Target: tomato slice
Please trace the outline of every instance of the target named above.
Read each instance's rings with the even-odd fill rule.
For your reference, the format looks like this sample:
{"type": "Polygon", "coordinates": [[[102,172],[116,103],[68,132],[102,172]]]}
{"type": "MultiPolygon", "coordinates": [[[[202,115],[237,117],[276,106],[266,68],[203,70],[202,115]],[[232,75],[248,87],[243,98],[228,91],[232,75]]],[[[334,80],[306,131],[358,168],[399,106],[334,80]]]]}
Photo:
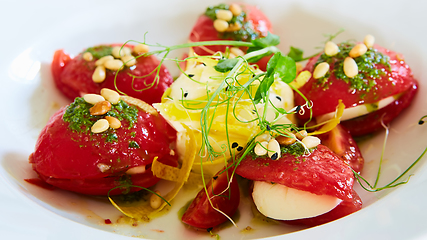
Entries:
{"type": "MultiPolygon", "coordinates": [[[[389,66],[380,63],[369,66],[375,71],[380,74],[373,80],[371,88],[367,90],[363,89],[358,90],[349,83],[337,77],[336,72],[338,61],[332,62],[329,69],[330,75],[326,77],[327,81],[326,85],[319,84],[319,80],[312,78],[302,87],[299,89],[304,96],[313,103],[312,111],[313,117],[317,117],[327,113],[334,112],[339,100],[342,100],[346,108],[353,107],[363,104],[373,104],[385,98],[407,92],[417,84],[408,65],[402,60],[399,54],[379,46],[375,45],[375,51],[389,57],[389,66]]],[[[304,70],[313,72],[320,55],[310,59],[304,70]]],[[[390,114],[390,121],[399,114],[392,113],[396,108],[391,107],[382,113],[390,114]]],[[[305,104],[305,100],[300,96],[296,94],[295,101],[296,105],[301,105],[305,104]]],[[[379,126],[376,124],[371,124],[366,121],[370,128],[365,128],[364,132],[367,133],[377,130],[373,125],[379,126]]],[[[305,111],[305,114],[297,116],[303,121],[308,119],[310,115],[310,111],[305,111]]],[[[401,100],[400,103],[405,102],[405,107],[410,104],[412,98],[407,98],[406,101],[401,100]]],[[[353,134],[352,128],[348,125],[346,125],[353,134]]],[[[374,121],[379,121],[379,118],[374,121]]]]}
{"type": "MultiPolygon", "coordinates": [[[[238,31],[227,33],[226,34],[218,32],[214,27],[214,20],[206,15],[204,14],[199,17],[190,34],[189,39],[192,42],[206,41],[223,40],[241,40],[248,41],[252,40],[251,37],[247,37],[241,38],[238,31]]],[[[246,4],[240,3],[239,4],[246,15],[243,21],[243,25],[248,24],[247,26],[250,26],[250,30],[258,34],[258,37],[263,37],[267,36],[268,32],[272,32],[272,27],[270,21],[258,7],[246,4]]],[[[198,55],[212,55],[217,52],[224,52],[232,46],[220,45],[216,45],[214,46],[209,46],[193,47],[194,52],[198,55]]],[[[265,57],[257,63],[262,70],[266,70],[266,64],[270,57],[265,57]]],[[[245,52],[246,52],[246,48],[240,48],[245,52]]]]}
{"type": "Polygon", "coordinates": [[[206,229],[209,228],[214,227],[228,220],[228,218],[211,206],[213,206],[231,218],[237,210],[240,199],[240,193],[238,184],[236,180],[232,175],[234,168],[230,168],[227,170],[222,170],[217,173],[206,186],[208,192],[208,196],[204,188],[199,192],[182,217],[183,222],[193,227],[206,229]],[[211,201],[210,203],[208,197],[211,201]]]}
{"type": "Polygon", "coordinates": [[[322,145],[318,145],[317,149],[312,152],[309,156],[300,156],[296,157],[290,154],[285,154],[280,158],[276,160],[272,160],[267,157],[261,157],[253,159],[250,155],[242,161],[236,169],[236,173],[245,178],[251,180],[272,182],[284,185],[288,187],[321,195],[331,195],[343,200],[352,200],[352,191],[354,180],[353,173],[350,167],[339,157],[328,148],[322,145]]]}
{"type": "Polygon", "coordinates": [[[351,135],[349,130],[340,124],[335,127],[335,128],[328,132],[324,134],[318,136],[321,140],[322,144],[326,146],[343,159],[345,163],[349,164],[350,167],[355,171],[359,173],[362,171],[364,163],[364,159],[356,142],[351,135]]]}
{"type": "Polygon", "coordinates": [[[176,133],[160,115],[155,116],[138,109],[135,121],[132,125],[123,118],[122,125],[119,129],[110,129],[103,133],[94,134],[89,131],[76,131],[71,129],[69,122],[64,121],[65,106],[52,116],[48,123],[42,131],[37,141],[34,153],[30,157],[30,162],[40,177],[48,183],[61,188],[88,194],[97,194],[106,195],[110,189],[121,184],[120,181],[129,180],[127,184],[135,180],[134,184],[138,183],[145,187],[155,184],[158,180],[150,170],[150,165],[155,157],[165,164],[177,165],[177,156],[171,156],[171,150],[176,138],[176,133]],[[143,167],[135,176],[126,175],[126,171],[135,167],[143,167]]]}
{"type": "MultiPolygon", "coordinates": [[[[156,72],[156,68],[160,65],[160,61],[154,56],[141,57],[137,58],[136,65],[131,67],[127,67],[119,72],[116,78],[116,71],[107,70],[106,75],[106,79],[101,83],[95,83],[92,79],[92,75],[95,69],[95,63],[96,59],[89,61],[84,60],[81,53],[73,59],[62,50],[57,50],[54,55],[51,67],[52,73],[57,87],[64,95],[73,100],[75,98],[87,93],[94,93],[98,94],[102,88],[117,89],[125,93],[130,96],[140,99],[150,104],[160,102],[162,94],[172,84],[173,79],[166,67],[162,65],[159,70],[159,78],[157,83],[155,78],[156,72]]],[[[125,46],[132,48],[132,45],[125,46]]]]}

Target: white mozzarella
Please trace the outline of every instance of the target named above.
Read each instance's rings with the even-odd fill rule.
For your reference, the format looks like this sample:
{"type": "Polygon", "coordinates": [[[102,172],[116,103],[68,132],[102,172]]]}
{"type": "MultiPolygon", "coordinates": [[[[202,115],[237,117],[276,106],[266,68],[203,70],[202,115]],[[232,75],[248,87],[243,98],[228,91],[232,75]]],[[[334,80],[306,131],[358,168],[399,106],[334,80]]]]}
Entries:
{"type": "Polygon", "coordinates": [[[274,184],[262,181],[254,181],[253,193],[252,193],[254,202],[258,210],[263,214],[268,217],[279,220],[291,220],[314,217],[330,211],[338,205],[342,200],[333,196],[325,195],[318,195],[305,191],[298,190],[293,188],[290,188],[280,184],[274,184]]]}
{"type": "MultiPolygon", "coordinates": [[[[368,114],[372,112],[380,109],[385,107],[390,104],[396,100],[398,96],[397,95],[395,96],[391,96],[383,99],[375,103],[369,104],[364,104],[353,107],[347,108],[345,108],[343,114],[341,118],[341,121],[343,121],[351,119],[368,114]]],[[[324,122],[331,119],[335,117],[335,112],[331,112],[320,116],[316,118],[317,122],[320,123],[324,122]]]]}

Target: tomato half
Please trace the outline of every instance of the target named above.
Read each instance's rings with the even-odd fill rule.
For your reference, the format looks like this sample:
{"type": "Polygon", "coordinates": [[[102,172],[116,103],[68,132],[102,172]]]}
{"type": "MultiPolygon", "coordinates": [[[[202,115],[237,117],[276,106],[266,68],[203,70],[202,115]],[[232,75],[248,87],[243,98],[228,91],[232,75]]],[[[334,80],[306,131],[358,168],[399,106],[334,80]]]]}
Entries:
{"type": "MultiPolygon", "coordinates": [[[[121,120],[122,126],[117,129],[110,129],[102,133],[92,133],[88,131],[77,131],[70,128],[71,123],[64,120],[67,107],[64,107],[54,114],[42,131],[37,141],[34,152],[30,157],[29,161],[42,180],[57,187],[85,194],[106,195],[110,189],[125,184],[131,184],[147,187],[151,186],[159,180],[151,172],[150,165],[156,156],[163,163],[175,166],[177,162],[177,156],[171,156],[171,150],[176,140],[176,133],[160,115],[155,116],[138,109],[136,119],[132,124],[125,119],[121,120]],[[140,166],[140,171],[133,175],[128,175],[125,171],[140,166]]],[[[118,194],[123,192],[119,189],[110,194],[118,194]]]]}
{"type": "Polygon", "coordinates": [[[213,208],[214,207],[230,217],[234,215],[238,207],[240,199],[240,193],[238,184],[235,178],[231,177],[233,172],[233,168],[229,168],[228,170],[222,170],[215,175],[207,185],[206,187],[208,194],[207,196],[205,189],[203,189],[199,192],[182,217],[183,222],[193,227],[206,229],[209,228],[214,227],[228,220],[228,218],[218,211],[213,208]]]}
{"type": "MultiPolygon", "coordinates": [[[[130,96],[140,99],[150,104],[160,102],[162,94],[172,84],[173,79],[166,67],[161,65],[159,69],[159,78],[155,80],[156,72],[156,68],[160,65],[160,61],[154,56],[141,57],[137,58],[135,66],[130,67],[126,67],[118,73],[116,78],[116,71],[106,70],[106,79],[101,83],[96,83],[91,79],[96,66],[95,64],[96,58],[90,62],[83,59],[82,54],[72,58],[62,50],[57,50],[52,61],[51,69],[56,86],[64,95],[73,100],[83,94],[90,93],[98,94],[102,88],[117,89],[125,93],[130,96]]],[[[132,45],[125,46],[132,48],[132,45]]]]}
{"type": "MultiPolygon", "coordinates": [[[[366,84],[370,85],[370,88],[364,89],[357,89],[349,82],[338,77],[336,73],[341,60],[333,60],[329,65],[329,75],[324,78],[323,83],[319,80],[312,77],[304,86],[299,89],[306,98],[313,103],[312,112],[314,118],[329,113],[334,112],[339,100],[342,100],[346,108],[353,107],[363,104],[374,104],[383,99],[401,94],[400,99],[391,104],[389,108],[384,108],[382,113],[388,115],[386,124],[397,116],[400,111],[408,106],[416,92],[410,89],[416,89],[417,81],[413,78],[412,71],[399,54],[379,46],[375,45],[371,53],[379,53],[389,58],[386,63],[377,63],[368,66],[372,72],[365,76],[366,84]],[[370,79],[369,74],[376,74],[379,75],[370,79]]],[[[368,114],[375,117],[368,117],[358,121],[357,125],[365,126],[361,133],[366,134],[377,130],[381,127],[379,115],[374,111],[368,114]],[[376,123],[369,122],[373,119],[376,123]]],[[[312,74],[317,64],[321,54],[309,60],[304,70],[309,70],[312,74]]],[[[361,135],[356,133],[358,126],[349,123],[344,125],[348,128],[352,134],[361,135]]],[[[296,105],[302,105],[306,102],[298,93],[295,98],[296,105]]],[[[307,120],[310,115],[310,111],[305,111],[305,114],[297,116],[303,121],[307,120]]],[[[361,61],[358,63],[359,69],[364,66],[361,61]]],[[[363,54],[359,59],[365,59],[363,54]]],[[[353,120],[346,120],[349,122],[353,120]]]]}

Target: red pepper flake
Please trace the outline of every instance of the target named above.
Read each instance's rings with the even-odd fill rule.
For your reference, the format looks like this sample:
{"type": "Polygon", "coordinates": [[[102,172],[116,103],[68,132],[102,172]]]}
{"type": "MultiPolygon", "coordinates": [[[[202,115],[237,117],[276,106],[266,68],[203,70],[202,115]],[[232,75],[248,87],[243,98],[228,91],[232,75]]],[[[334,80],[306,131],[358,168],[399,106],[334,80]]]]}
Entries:
{"type": "Polygon", "coordinates": [[[110,219],[106,219],[104,220],[105,224],[112,224],[111,220],[110,219]]]}

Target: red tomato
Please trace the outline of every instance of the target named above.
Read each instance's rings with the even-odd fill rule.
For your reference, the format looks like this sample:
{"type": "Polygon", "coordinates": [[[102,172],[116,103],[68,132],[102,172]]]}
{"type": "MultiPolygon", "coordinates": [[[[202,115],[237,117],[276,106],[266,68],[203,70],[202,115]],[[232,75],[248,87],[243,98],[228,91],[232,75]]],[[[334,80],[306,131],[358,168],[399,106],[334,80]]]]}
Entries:
{"type": "Polygon", "coordinates": [[[240,199],[240,193],[238,184],[235,178],[230,178],[234,168],[230,168],[226,171],[222,170],[215,175],[211,181],[207,184],[206,188],[208,192],[207,197],[205,189],[201,190],[183,215],[182,220],[185,223],[193,227],[206,229],[209,228],[214,227],[228,220],[224,215],[213,208],[212,206],[220,210],[229,217],[233,216],[237,210],[240,199]],[[212,204],[208,201],[208,195],[212,204]]]}
{"type": "MultiPolygon", "coordinates": [[[[52,74],[57,87],[64,95],[73,100],[85,93],[94,93],[98,94],[102,88],[117,89],[125,93],[130,96],[140,99],[150,104],[160,102],[162,95],[174,80],[164,65],[160,67],[158,83],[143,91],[140,89],[145,89],[150,84],[154,82],[156,73],[151,73],[159,66],[160,62],[155,56],[139,57],[135,66],[131,67],[127,67],[119,72],[115,81],[116,71],[107,70],[105,82],[99,83],[93,82],[92,75],[95,69],[95,63],[96,59],[89,61],[84,60],[81,53],[76,58],[72,58],[62,50],[57,50],[54,55],[51,67],[52,74]],[[133,79],[132,75],[137,77],[133,79]]],[[[130,44],[125,46],[133,48],[130,44]]]]}
{"type": "Polygon", "coordinates": [[[324,134],[318,136],[321,140],[322,144],[326,146],[339,156],[355,171],[359,173],[362,171],[364,163],[364,159],[355,140],[353,138],[348,130],[340,124],[335,127],[335,128],[328,132],[324,134]]]}
{"type": "MultiPolygon", "coordinates": [[[[148,187],[156,183],[159,179],[154,177],[150,169],[150,165],[155,157],[167,165],[177,165],[177,157],[170,155],[177,133],[171,128],[161,116],[154,116],[138,109],[135,123],[130,127],[130,122],[125,119],[121,120],[122,126],[116,130],[110,129],[102,133],[95,134],[88,131],[75,131],[70,129],[70,123],[64,120],[63,116],[67,108],[65,107],[54,114],[40,134],[35,147],[35,151],[31,155],[29,160],[35,170],[39,175],[41,179],[52,185],[64,189],[86,194],[99,195],[107,195],[109,190],[124,183],[148,187]],[[125,174],[127,170],[135,167],[145,167],[145,171],[134,175],[125,174]],[[112,136],[118,140],[108,139],[112,136]]],[[[124,191],[117,189],[109,194],[119,194],[124,191]]],[[[136,188],[132,190],[141,190],[136,188]]]]}
{"type": "Polygon", "coordinates": [[[352,200],[352,191],[354,180],[353,173],[350,167],[340,158],[328,148],[322,145],[318,145],[317,149],[308,156],[302,156],[296,157],[290,154],[285,154],[280,158],[276,160],[272,160],[266,157],[252,159],[251,155],[247,157],[236,167],[236,173],[243,177],[251,180],[260,181],[272,182],[284,185],[288,187],[321,195],[331,195],[343,200],[352,200]]]}
{"type": "MultiPolygon", "coordinates": [[[[312,111],[313,117],[320,116],[327,113],[334,112],[340,98],[347,108],[363,104],[368,104],[377,102],[382,99],[401,93],[411,93],[412,97],[404,98],[407,100],[398,100],[401,104],[393,103],[405,109],[410,103],[415,92],[408,91],[413,88],[416,88],[417,82],[413,77],[412,73],[409,67],[403,60],[399,60],[401,57],[396,53],[376,45],[374,47],[379,52],[390,57],[389,62],[391,69],[381,64],[374,65],[374,68],[386,73],[375,79],[375,84],[369,91],[353,89],[350,84],[336,77],[335,71],[331,71],[337,66],[330,64],[330,70],[331,74],[328,78],[328,83],[326,87],[319,86],[316,79],[312,78],[302,87],[299,89],[304,96],[313,103],[312,111]]],[[[310,59],[304,70],[313,72],[317,61],[320,55],[310,59]]],[[[380,123],[373,124],[368,121],[360,121],[359,124],[367,124],[371,127],[362,132],[367,133],[377,130],[380,123]]],[[[382,113],[392,114],[387,118],[390,121],[398,115],[395,113],[396,107],[390,107],[387,112],[382,113]]],[[[296,105],[301,105],[305,104],[305,100],[300,96],[296,94],[295,101],[296,105]]],[[[309,118],[309,111],[306,111],[304,115],[299,115],[299,119],[306,120],[309,118]]],[[[344,125],[349,128],[353,136],[353,129],[359,126],[349,126],[349,123],[344,125]]],[[[378,115],[375,121],[379,122],[378,115]]],[[[373,118],[366,118],[372,121],[373,118]]]]}
{"type": "MultiPolygon", "coordinates": [[[[228,40],[238,40],[235,33],[230,34],[228,38],[224,38],[221,33],[216,30],[213,25],[214,21],[209,17],[204,14],[199,17],[190,34],[189,38],[190,42],[208,41],[221,40],[227,39],[228,40]]],[[[253,30],[257,33],[259,33],[259,37],[263,37],[267,36],[268,32],[272,32],[271,24],[268,18],[260,11],[258,7],[246,4],[240,3],[242,10],[246,13],[246,17],[243,22],[251,23],[253,30]]],[[[192,48],[197,55],[211,55],[219,51],[221,52],[225,52],[227,47],[231,47],[232,46],[218,45],[213,46],[206,46],[196,47],[192,48]]],[[[264,71],[267,63],[270,57],[266,57],[258,62],[259,67],[264,71]]],[[[245,41],[249,41],[253,39],[243,39],[245,41]]],[[[245,47],[240,49],[246,51],[245,47]]]]}

